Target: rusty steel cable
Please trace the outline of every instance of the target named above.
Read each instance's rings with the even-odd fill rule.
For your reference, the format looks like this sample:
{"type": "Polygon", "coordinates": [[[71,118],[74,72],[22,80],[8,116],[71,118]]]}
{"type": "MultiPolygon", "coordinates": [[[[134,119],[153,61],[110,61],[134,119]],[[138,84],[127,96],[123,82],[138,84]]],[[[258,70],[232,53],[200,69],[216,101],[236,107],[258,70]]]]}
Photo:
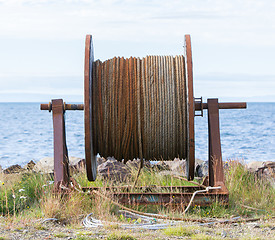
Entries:
{"type": "Polygon", "coordinates": [[[93,143],[94,151],[104,157],[110,156],[115,158],[120,161],[124,159],[125,163],[128,159],[143,158],[147,160],[168,160],[177,157],[185,160],[187,153],[186,145],[187,139],[187,118],[186,83],[184,70],[185,62],[183,56],[148,56],[142,59],[132,57],[128,58],[116,57],[103,62],[98,60],[93,63],[92,101],[93,103],[92,109],[93,143]]]}

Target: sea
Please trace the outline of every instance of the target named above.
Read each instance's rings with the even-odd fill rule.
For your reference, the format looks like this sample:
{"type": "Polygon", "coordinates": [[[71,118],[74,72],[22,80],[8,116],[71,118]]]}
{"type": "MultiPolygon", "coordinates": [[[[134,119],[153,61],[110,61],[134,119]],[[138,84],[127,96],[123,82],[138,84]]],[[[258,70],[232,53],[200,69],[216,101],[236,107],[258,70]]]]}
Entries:
{"type": "MultiPolygon", "coordinates": [[[[15,164],[23,166],[27,163],[32,160],[36,162],[45,157],[53,157],[53,139],[52,116],[50,112],[40,110],[40,103],[0,103],[0,164],[3,169],[15,164]]],[[[239,160],[244,162],[259,161],[275,161],[275,103],[259,103],[249,102],[246,109],[230,109],[220,110],[220,128],[223,160],[239,160]]],[[[83,111],[66,111],[66,133],[69,156],[84,158],[84,115],[83,111]]],[[[197,159],[208,160],[208,136],[207,111],[204,109],[204,117],[195,117],[195,153],[197,159]]]]}

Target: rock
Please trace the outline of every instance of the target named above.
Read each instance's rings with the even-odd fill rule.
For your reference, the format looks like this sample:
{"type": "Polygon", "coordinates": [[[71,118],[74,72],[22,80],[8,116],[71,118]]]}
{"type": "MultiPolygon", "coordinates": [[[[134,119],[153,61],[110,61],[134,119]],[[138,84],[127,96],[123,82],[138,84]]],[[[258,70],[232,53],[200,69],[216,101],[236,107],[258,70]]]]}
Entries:
{"type": "MultiPolygon", "coordinates": [[[[127,166],[130,168],[134,169],[138,169],[140,166],[140,159],[136,159],[132,160],[128,160],[126,163],[126,167],[127,166]]],[[[143,168],[151,168],[151,164],[150,162],[145,160],[143,164],[143,168]]]]}
{"type": "Polygon", "coordinates": [[[152,169],[155,171],[164,171],[171,170],[168,164],[166,163],[169,161],[158,161],[157,163],[153,165],[152,169]]]}
{"type": "Polygon", "coordinates": [[[254,172],[255,172],[260,168],[264,166],[264,162],[256,161],[252,161],[254,162],[250,162],[246,164],[246,168],[247,167],[249,171],[254,172]]]}
{"type": "MultiPolygon", "coordinates": [[[[37,172],[48,173],[53,173],[54,169],[54,161],[53,157],[46,157],[44,158],[43,158],[37,162],[33,169],[33,171],[37,172]]],[[[69,157],[69,160],[70,170],[76,171],[74,170],[81,170],[85,165],[85,160],[81,158],[73,157],[69,157]]]]}
{"type": "Polygon", "coordinates": [[[275,162],[270,161],[266,161],[265,163],[264,161],[264,167],[269,168],[275,168],[275,162]]]}
{"type": "Polygon", "coordinates": [[[101,157],[97,157],[97,166],[98,166],[107,161],[105,158],[101,157]]]}
{"type": "Polygon", "coordinates": [[[5,168],[3,172],[6,174],[18,173],[22,171],[22,167],[20,165],[16,164],[17,165],[13,165],[9,167],[6,169],[5,168]]]}
{"type": "Polygon", "coordinates": [[[203,177],[203,173],[201,165],[197,165],[195,168],[195,176],[198,177],[203,177]]]}
{"type": "Polygon", "coordinates": [[[54,169],[54,162],[53,157],[45,157],[43,158],[37,162],[33,169],[35,172],[52,173],[54,169]]]}
{"type": "Polygon", "coordinates": [[[135,159],[133,160],[129,160],[126,162],[126,166],[128,166],[130,168],[134,169],[138,169],[140,165],[140,160],[139,159],[135,159]]]}
{"type": "Polygon", "coordinates": [[[195,160],[195,164],[198,165],[202,165],[203,163],[208,162],[197,158],[195,160]]]}
{"type": "Polygon", "coordinates": [[[178,159],[180,158],[176,158],[172,161],[167,161],[165,162],[169,167],[172,172],[177,175],[185,175],[186,171],[186,161],[184,160],[178,159]]]}
{"type": "Polygon", "coordinates": [[[98,175],[109,180],[120,181],[124,181],[129,177],[131,176],[131,169],[127,166],[121,162],[114,160],[112,159],[110,159],[98,166],[97,171],[98,169],[98,175]]]}
{"type": "Polygon", "coordinates": [[[84,169],[85,167],[85,159],[74,157],[69,157],[69,162],[70,170],[76,171],[80,171],[84,169]]]}
{"type": "Polygon", "coordinates": [[[246,166],[248,169],[250,171],[254,173],[258,176],[258,177],[267,179],[271,184],[272,185],[275,187],[275,162],[270,161],[264,162],[258,162],[254,161],[247,164],[246,166]]]}
{"type": "Polygon", "coordinates": [[[36,165],[32,159],[30,162],[26,164],[23,168],[30,171],[33,170],[34,166],[36,165]]]}
{"type": "Polygon", "coordinates": [[[208,161],[204,161],[199,159],[196,159],[195,164],[195,176],[199,177],[203,177],[208,176],[208,161]]]}
{"type": "Polygon", "coordinates": [[[222,239],[223,238],[226,238],[227,236],[227,232],[223,230],[221,234],[222,239]]]}

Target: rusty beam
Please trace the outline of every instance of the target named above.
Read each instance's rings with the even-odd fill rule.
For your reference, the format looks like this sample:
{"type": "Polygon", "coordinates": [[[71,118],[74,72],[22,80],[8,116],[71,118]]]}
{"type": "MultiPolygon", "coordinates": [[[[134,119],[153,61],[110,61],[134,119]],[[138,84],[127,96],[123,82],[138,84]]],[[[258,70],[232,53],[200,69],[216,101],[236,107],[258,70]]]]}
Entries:
{"type": "MultiPolygon", "coordinates": [[[[134,188],[134,189],[143,193],[150,192],[162,192],[167,191],[181,193],[192,193],[195,191],[199,190],[203,190],[206,188],[199,186],[138,186],[134,188]]],[[[94,191],[92,190],[107,192],[128,192],[128,193],[132,191],[134,187],[130,186],[113,186],[111,187],[83,187],[82,189],[84,192],[89,191],[94,191]]]]}
{"type": "MultiPolygon", "coordinates": [[[[189,203],[193,194],[191,193],[113,193],[112,196],[116,199],[122,204],[137,205],[151,204],[152,205],[164,205],[168,204],[182,206],[187,206],[189,203]]],[[[194,199],[191,205],[207,206],[212,205],[214,201],[218,201],[222,204],[228,204],[228,194],[224,194],[208,193],[206,194],[202,193],[198,193],[194,199]]]]}
{"type": "MultiPolygon", "coordinates": [[[[206,188],[199,186],[157,186],[154,185],[150,186],[140,186],[133,188],[136,190],[140,192],[132,192],[133,189],[131,186],[104,187],[84,187],[81,189],[85,192],[95,190],[99,192],[103,192],[107,196],[113,199],[116,199],[120,204],[137,205],[165,205],[170,204],[176,206],[187,206],[191,199],[194,192],[199,190],[203,190],[206,188]]],[[[192,204],[194,205],[207,206],[211,205],[213,202],[218,201],[222,204],[228,204],[229,196],[227,189],[222,188],[220,191],[211,190],[207,193],[197,193],[192,204]]]]}
{"type": "MultiPolygon", "coordinates": [[[[225,103],[218,103],[218,108],[221,109],[243,109],[247,108],[247,106],[246,102],[229,102],[225,103]]],[[[195,103],[195,110],[197,111],[201,110],[201,103],[195,103]]],[[[208,103],[202,103],[203,109],[208,109],[208,103]]]]}
{"type": "Polygon", "coordinates": [[[209,99],[207,100],[208,108],[208,127],[209,147],[208,145],[209,151],[209,186],[218,186],[221,182],[224,186],[224,177],[223,166],[221,148],[220,136],[219,119],[219,106],[218,99],[209,99]]]}
{"type": "Polygon", "coordinates": [[[53,121],[54,143],[54,183],[56,191],[60,190],[60,186],[62,185],[66,187],[68,186],[70,177],[69,174],[69,167],[68,152],[66,144],[65,124],[64,115],[64,107],[63,100],[61,99],[56,99],[52,100],[52,111],[53,121]]]}
{"type": "MultiPolygon", "coordinates": [[[[116,192],[110,193],[106,196],[112,197],[110,198],[115,199],[121,204],[130,205],[166,205],[168,204],[180,207],[181,206],[187,206],[189,203],[193,194],[194,193],[131,193],[116,192]]],[[[229,198],[228,193],[214,193],[197,193],[191,205],[208,206],[214,203],[212,202],[218,201],[222,204],[228,204],[229,198]]]]}

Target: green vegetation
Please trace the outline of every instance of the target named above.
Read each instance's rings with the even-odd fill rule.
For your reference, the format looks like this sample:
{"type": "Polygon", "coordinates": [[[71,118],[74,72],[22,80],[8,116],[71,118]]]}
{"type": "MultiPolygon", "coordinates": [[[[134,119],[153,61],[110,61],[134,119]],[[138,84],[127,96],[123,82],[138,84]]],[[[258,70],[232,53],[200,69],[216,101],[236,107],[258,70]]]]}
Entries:
{"type": "Polygon", "coordinates": [[[108,240],[134,240],[137,239],[129,235],[117,234],[111,234],[105,239],[108,240]]]}
{"type": "MultiPolygon", "coordinates": [[[[19,218],[57,218],[59,222],[67,224],[80,224],[84,216],[92,212],[96,218],[112,222],[119,222],[132,223],[129,219],[123,218],[118,211],[118,207],[113,205],[106,199],[93,195],[94,196],[73,190],[67,191],[67,193],[62,195],[53,193],[53,182],[51,176],[28,172],[30,173],[0,175],[0,214],[12,218],[14,222],[19,218]]],[[[209,217],[219,217],[228,218],[235,216],[258,217],[267,218],[274,216],[275,196],[275,190],[268,181],[263,178],[259,178],[247,170],[243,165],[236,161],[230,161],[227,168],[225,169],[226,185],[229,191],[229,206],[224,206],[220,202],[216,202],[208,207],[193,206],[188,212],[186,216],[194,218],[209,217]]],[[[162,174],[146,168],[141,172],[138,182],[138,186],[151,185],[174,186],[193,185],[184,180],[162,174]]],[[[133,177],[122,183],[109,181],[99,178],[94,182],[88,182],[85,171],[74,173],[73,177],[82,187],[93,186],[99,186],[103,187],[112,186],[131,186],[136,176],[136,169],[132,175],[133,177]]],[[[163,207],[159,206],[131,206],[132,208],[146,212],[152,212],[177,217],[182,215],[183,208],[176,208],[167,206],[163,207]]],[[[185,233],[184,229],[180,229],[178,236],[191,236],[189,232],[185,233]]],[[[116,229],[118,225],[114,224],[108,227],[116,229]]],[[[102,193],[108,195],[112,198],[112,193],[102,193]]]]}
{"type": "Polygon", "coordinates": [[[61,233],[54,234],[54,237],[59,238],[66,238],[68,235],[64,233],[61,232],[61,233]]]}
{"type": "Polygon", "coordinates": [[[230,161],[228,167],[226,170],[226,185],[229,191],[230,196],[229,209],[231,213],[233,213],[244,216],[260,215],[264,215],[269,216],[274,215],[275,197],[275,189],[265,178],[261,178],[257,177],[254,173],[248,171],[243,164],[241,164],[237,161],[230,161]],[[255,209],[245,207],[248,206],[255,209]]]}
{"type": "MultiPolygon", "coordinates": [[[[185,180],[176,178],[170,175],[165,175],[160,172],[155,171],[151,169],[145,168],[143,168],[139,176],[137,186],[190,186],[194,186],[196,185],[192,183],[185,180]]],[[[87,181],[86,173],[81,172],[77,173],[73,176],[82,187],[101,187],[124,186],[132,186],[137,174],[137,169],[132,169],[132,173],[130,178],[123,182],[115,181],[107,179],[100,178],[100,176],[98,176],[96,181],[92,182],[87,181]]],[[[137,189],[133,189],[134,193],[136,191],[140,191],[140,189],[136,190],[137,189]]]]}
{"type": "Polygon", "coordinates": [[[177,236],[186,237],[190,237],[193,233],[192,229],[186,227],[180,226],[176,227],[170,227],[164,230],[164,233],[169,236],[177,236]]]}
{"type": "Polygon", "coordinates": [[[168,236],[187,237],[188,239],[201,240],[207,240],[214,239],[212,240],[220,239],[219,233],[215,232],[215,233],[210,231],[209,229],[203,227],[193,226],[184,227],[182,226],[178,226],[176,227],[171,227],[163,230],[163,233],[168,236]],[[212,233],[212,236],[208,234],[212,233]]]}
{"type": "Polygon", "coordinates": [[[77,240],[92,240],[97,239],[99,238],[95,238],[87,236],[78,236],[74,239],[77,240]]]}
{"type": "Polygon", "coordinates": [[[32,205],[37,204],[39,199],[41,199],[49,190],[49,184],[45,185],[51,180],[46,178],[40,174],[34,173],[26,173],[24,174],[2,175],[0,179],[1,186],[0,191],[0,212],[3,215],[16,214],[21,212],[28,208],[32,205]]]}

